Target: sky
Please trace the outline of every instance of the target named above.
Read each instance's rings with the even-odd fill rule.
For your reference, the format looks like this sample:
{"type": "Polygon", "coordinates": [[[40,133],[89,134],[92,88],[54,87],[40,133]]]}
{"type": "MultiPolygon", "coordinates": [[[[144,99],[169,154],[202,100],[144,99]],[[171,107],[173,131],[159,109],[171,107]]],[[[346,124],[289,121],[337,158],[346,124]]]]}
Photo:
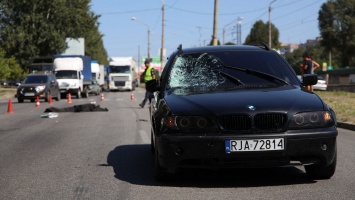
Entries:
{"type": "MultiPolygon", "coordinates": [[[[150,51],[151,57],[160,57],[159,50],[161,48],[162,28],[162,6],[164,3],[164,47],[167,54],[163,57],[168,57],[181,43],[183,47],[194,47],[207,45],[211,40],[213,33],[214,0],[92,0],[91,5],[91,10],[96,14],[101,16],[98,21],[100,22],[99,30],[103,35],[104,46],[107,52],[109,57],[122,57],[133,56],[136,60],[147,56],[148,48],[148,30],[150,30],[150,51]],[[131,19],[136,17],[136,21],[131,19]]],[[[328,0],[218,0],[218,16],[217,21],[218,39],[222,42],[224,37],[225,42],[237,42],[236,26],[239,18],[241,25],[241,43],[244,43],[245,39],[256,21],[261,20],[265,23],[268,21],[270,13],[271,22],[278,29],[280,34],[279,39],[280,43],[295,44],[305,43],[309,39],[314,39],[320,36],[318,25],[318,13],[321,7],[328,0]],[[269,6],[271,6],[271,11],[269,14],[269,6]]]]}

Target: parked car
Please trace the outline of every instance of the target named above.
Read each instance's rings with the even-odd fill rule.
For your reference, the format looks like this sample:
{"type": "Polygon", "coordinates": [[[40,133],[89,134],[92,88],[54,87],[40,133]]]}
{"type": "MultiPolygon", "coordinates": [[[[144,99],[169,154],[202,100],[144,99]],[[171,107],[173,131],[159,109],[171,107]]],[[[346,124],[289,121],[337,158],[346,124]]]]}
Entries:
{"type": "Polygon", "coordinates": [[[100,94],[102,90],[101,86],[100,86],[96,80],[92,80],[92,83],[88,86],[89,90],[89,94],[91,94],[100,95],[100,94]]]}
{"type": "Polygon", "coordinates": [[[49,100],[50,94],[55,100],[59,101],[60,99],[60,92],[58,83],[54,75],[52,74],[30,74],[24,79],[23,83],[19,86],[18,85],[16,97],[17,97],[19,103],[23,103],[25,99],[29,99],[32,103],[33,102],[35,101],[38,96],[39,98],[40,99],[44,99],[47,103],[49,100]]]}
{"type": "MultiPolygon", "coordinates": [[[[151,127],[151,149],[155,156],[155,177],[159,180],[172,177],[181,168],[217,168],[264,167],[273,167],[299,165],[304,165],[307,175],[314,179],[328,179],[332,177],[336,169],[337,151],[336,139],[338,134],[335,113],[317,94],[310,92],[303,88],[294,70],[284,58],[264,44],[260,46],[235,45],[231,46],[213,46],[182,49],[181,45],[169,58],[159,80],[153,80],[146,83],[147,89],[153,93],[150,109],[151,127]]],[[[315,85],[317,80],[317,75],[310,74],[303,77],[303,85],[315,85]]]]}
{"type": "Polygon", "coordinates": [[[314,90],[321,90],[326,91],[327,89],[327,85],[326,81],[323,77],[319,76],[318,77],[317,85],[316,83],[313,87],[314,90]]]}

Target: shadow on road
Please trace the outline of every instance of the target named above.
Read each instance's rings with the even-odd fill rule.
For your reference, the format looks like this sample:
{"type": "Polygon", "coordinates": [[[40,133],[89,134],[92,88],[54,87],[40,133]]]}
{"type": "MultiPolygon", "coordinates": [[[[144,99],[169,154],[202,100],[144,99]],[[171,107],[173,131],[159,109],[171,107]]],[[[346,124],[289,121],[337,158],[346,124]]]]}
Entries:
{"type": "Polygon", "coordinates": [[[311,184],[316,182],[308,178],[305,172],[295,167],[265,168],[216,170],[198,170],[186,169],[179,171],[175,179],[173,180],[161,182],[156,181],[154,177],[154,156],[150,150],[150,145],[146,144],[142,144],[138,145],[128,145],[118,146],[108,154],[107,161],[107,165],[112,166],[116,178],[133,184],[142,185],[185,187],[216,188],[235,187],[249,187],[272,186],[284,185],[305,184],[311,184]]]}

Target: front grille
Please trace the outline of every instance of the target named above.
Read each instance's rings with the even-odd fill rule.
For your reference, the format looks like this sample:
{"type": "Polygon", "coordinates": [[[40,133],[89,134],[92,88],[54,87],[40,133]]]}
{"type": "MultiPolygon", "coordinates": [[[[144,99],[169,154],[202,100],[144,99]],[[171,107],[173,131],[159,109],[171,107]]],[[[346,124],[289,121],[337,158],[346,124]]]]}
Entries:
{"type": "Polygon", "coordinates": [[[125,86],[125,81],[115,81],[114,84],[115,82],[115,86],[125,86]]]}
{"type": "Polygon", "coordinates": [[[247,114],[229,115],[222,116],[218,117],[218,122],[221,128],[226,131],[252,132],[250,131],[254,130],[253,132],[261,132],[259,131],[268,132],[277,132],[281,131],[284,127],[287,121],[287,115],[282,113],[261,113],[263,114],[258,114],[253,118],[247,114]]]}
{"type": "Polygon", "coordinates": [[[219,117],[218,121],[223,130],[240,131],[246,131],[251,129],[251,119],[249,115],[225,115],[227,116],[223,116],[219,117]]]}
{"type": "Polygon", "coordinates": [[[256,115],[254,119],[255,121],[255,128],[260,130],[267,131],[275,131],[279,130],[283,128],[287,120],[287,116],[284,114],[274,113],[270,113],[272,114],[260,114],[256,115]]]}

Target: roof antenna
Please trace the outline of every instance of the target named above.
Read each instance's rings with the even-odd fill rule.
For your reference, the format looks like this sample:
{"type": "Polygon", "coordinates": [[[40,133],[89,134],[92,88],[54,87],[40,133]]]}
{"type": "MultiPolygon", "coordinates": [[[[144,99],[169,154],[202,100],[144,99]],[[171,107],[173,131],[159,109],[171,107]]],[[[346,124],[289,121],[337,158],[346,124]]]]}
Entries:
{"type": "Polygon", "coordinates": [[[180,44],[177,49],[178,49],[178,54],[182,54],[183,53],[182,48],[182,44],[180,44]]]}

